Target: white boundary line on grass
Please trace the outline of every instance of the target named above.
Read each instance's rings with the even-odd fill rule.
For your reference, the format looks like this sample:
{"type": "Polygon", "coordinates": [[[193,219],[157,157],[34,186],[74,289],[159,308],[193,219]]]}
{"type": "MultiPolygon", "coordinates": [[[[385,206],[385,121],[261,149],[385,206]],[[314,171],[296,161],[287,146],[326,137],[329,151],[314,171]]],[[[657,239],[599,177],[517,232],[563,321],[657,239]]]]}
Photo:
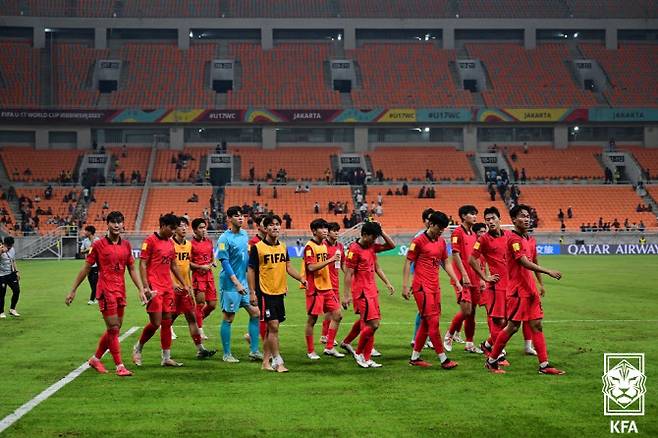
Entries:
{"type": "MultiPolygon", "coordinates": [[[[87,361],[61,379],[24,404],[0,421],[0,434],[33,409],[54,394],[59,390],[79,376],[90,367],[87,361]]],[[[120,336],[119,341],[122,341],[141,328],[136,326],[131,328],[122,335],[120,336]]]]}

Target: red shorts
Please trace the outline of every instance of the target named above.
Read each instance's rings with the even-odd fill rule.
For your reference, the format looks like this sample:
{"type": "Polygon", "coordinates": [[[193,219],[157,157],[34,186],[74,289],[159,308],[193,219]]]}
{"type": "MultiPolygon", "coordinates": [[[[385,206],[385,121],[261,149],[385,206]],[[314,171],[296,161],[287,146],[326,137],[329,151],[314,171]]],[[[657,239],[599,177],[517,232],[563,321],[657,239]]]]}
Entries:
{"type": "Polygon", "coordinates": [[[340,303],[336,296],[332,290],[328,290],[326,291],[317,291],[309,295],[306,295],[306,309],[308,315],[318,316],[326,313],[330,313],[340,309],[340,303]]]}
{"type": "Polygon", "coordinates": [[[173,290],[167,291],[160,291],[151,299],[147,305],[146,309],[148,313],[174,313],[176,309],[175,294],[173,290]]]}
{"type": "Polygon", "coordinates": [[[482,296],[482,304],[486,306],[487,315],[492,318],[506,318],[506,288],[501,288],[497,283],[488,283],[486,288],[482,296]]]}
{"type": "Polygon", "coordinates": [[[101,292],[99,298],[98,296],[99,309],[102,315],[107,317],[116,315],[123,318],[125,308],[127,304],[125,294],[119,294],[108,292],[101,292]]]}
{"type": "Polygon", "coordinates": [[[468,302],[473,304],[471,305],[478,305],[480,301],[480,297],[481,293],[479,287],[479,282],[478,286],[474,286],[464,287],[460,293],[453,284],[453,287],[455,290],[456,295],[458,304],[462,302],[468,302]]]}
{"type": "Polygon", "coordinates": [[[175,293],[175,314],[185,314],[194,312],[195,306],[194,300],[192,298],[188,293],[175,293]]]}
{"type": "Polygon", "coordinates": [[[417,305],[418,311],[422,317],[434,316],[436,315],[440,316],[441,312],[441,308],[440,299],[441,299],[440,292],[425,292],[421,290],[413,290],[413,295],[417,305]]]}
{"type": "Polygon", "coordinates": [[[541,299],[539,295],[535,295],[528,297],[521,297],[517,295],[508,297],[506,301],[507,319],[514,321],[530,321],[544,318],[543,311],[541,303],[541,299]]]}
{"type": "Polygon", "coordinates": [[[205,299],[207,301],[218,301],[217,290],[215,284],[214,279],[211,278],[210,280],[203,280],[201,281],[193,280],[193,286],[195,293],[204,293],[205,299]]]}
{"type": "Polygon", "coordinates": [[[378,298],[377,296],[371,297],[367,297],[363,294],[354,301],[355,313],[359,314],[362,320],[366,322],[372,320],[380,320],[381,316],[378,298]]]}

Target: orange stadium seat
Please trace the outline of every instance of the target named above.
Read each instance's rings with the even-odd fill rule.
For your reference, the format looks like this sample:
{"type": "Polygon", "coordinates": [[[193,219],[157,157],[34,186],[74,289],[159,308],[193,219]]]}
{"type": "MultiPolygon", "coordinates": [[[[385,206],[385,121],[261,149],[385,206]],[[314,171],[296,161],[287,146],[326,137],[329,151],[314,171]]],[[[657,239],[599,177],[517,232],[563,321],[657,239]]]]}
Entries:
{"type": "Polygon", "coordinates": [[[656,227],[656,213],[636,212],[637,205],[642,202],[630,186],[533,186],[520,186],[521,193],[520,202],[536,208],[539,219],[538,230],[560,230],[560,222],[557,216],[560,208],[566,213],[568,207],[573,206],[574,215],[572,219],[564,219],[567,231],[579,231],[582,223],[590,223],[597,222],[601,216],[604,222],[611,222],[616,218],[622,225],[627,217],[631,223],[639,223],[641,219],[647,227],[656,227]]]}
{"type": "Polygon", "coordinates": [[[636,159],[644,171],[649,170],[650,174],[650,179],[654,180],[658,179],[658,148],[644,148],[642,147],[618,146],[618,150],[624,150],[630,152],[636,159]]]}
{"type": "Polygon", "coordinates": [[[341,13],[342,17],[386,18],[395,17],[402,18],[425,17],[445,17],[449,16],[448,11],[449,0],[435,0],[430,2],[423,0],[398,0],[392,1],[370,0],[339,0],[341,13]]]}
{"type": "Polygon", "coordinates": [[[0,88],[0,106],[5,108],[18,107],[36,108],[40,105],[41,85],[39,74],[41,65],[40,60],[40,51],[31,47],[30,42],[0,41],[0,74],[4,82],[4,86],[0,88]]]}
{"type": "Polygon", "coordinates": [[[568,17],[569,13],[568,9],[562,0],[498,0],[494,1],[488,0],[459,0],[459,16],[462,18],[532,18],[536,17],[549,18],[559,18],[568,17]]]}
{"type": "Polygon", "coordinates": [[[485,103],[491,107],[587,107],[598,106],[595,98],[590,91],[580,90],[564,62],[570,58],[568,47],[564,44],[538,44],[536,49],[526,50],[521,44],[505,43],[483,43],[473,44],[469,43],[465,45],[470,56],[483,61],[488,72],[493,88],[482,92],[485,103]]]}
{"type": "MultiPolygon", "coordinates": [[[[17,193],[18,197],[25,196],[33,201],[33,206],[32,215],[36,214],[36,210],[38,207],[44,210],[52,209],[53,216],[58,216],[62,218],[67,218],[72,216],[69,212],[69,203],[76,207],[76,202],[72,201],[67,202],[63,202],[63,197],[72,191],[80,192],[80,188],[64,187],[53,187],[53,194],[50,200],[46,200],[44,194],[45,187],[23,187],[17,189],[17,193]],[[41,199],[39,203],[34,202],[36,195],[41,199]]],[[[47,221],[52,216],[46,215],[40,215],[38,231],[42,234],[53,230],[59,227],[55,224],[48,224],[47,221]]]]}
{"type": "Polygon", "coordinates": [[[163,182],[180,181],[187,182],[191,173],[196,174],[200,169],[201,160],[213,150],[209,146],[206,148],[200,147],[190,148],[186,148],[182,151],[176,150],[158,150],[156,158],[156,162],[154,170],[153,180],[163,182]],[[186,166],[181,171],[181,178],[177,178],[176,164],[172,162],[172,158],[176,158],[181,152],[191,155],[194,159],[188,161],[186,166]]]}
{"type": "Polygon", "coordinates": [[[123,213],[125,219],[124,226],[125,230],[130,231],[135,231],[135,223],[142,192],[142,188],[128,187],[115,188],[107,187],[98,187],[93,190],[93,194],[96,201],[89,204],[86,224],[94,225],[97,229],[101,231],[106,229],[106,222],[102,217],[112,211],[119,211],[123,213]],[[108,201],[109,209],[103,210],[103,204],[108,201]]]}
{"type": "Polygon", "coordinates": [[[385,179],[402,180],[425,180],[426,170],[432,170],[435,180],[459,180],[470,181],[474,179],[474,175],[466,153],[446,147],[431,148],[427,147],[392,147],[386,146],[367,153],[372,160],[373,170],[382,170],[385,179]]]}
{"type": "Polygon", "coordinates": [[[159,221],[160,216],[171,212],[180,216],[186,214],[190,217],[190,221],[197,217],[201,217],[205,208],[209,208],[209,201],[213,193],[212,187],[206,186],[197,186],[193,187],[152,187],[149,192],[141,228],[144,231],[152,231],[158,229],[159,221]],[[195,193],[199,198],[199,202],[193,203],[186,201],[195,193]]]}
{"type": "MultiPolygon", "coordinates": [[[[647,190],[647,191],[652,198],[657,201],[658,201],[658,185],[647,185],[645,186],[647,190]]],[[[653,212],[654,215],[658,217],[658,212],[653,212]]]]}
{"type": "Polygon", "coordinates": [[[314,219],[322,217],[329,221],[335,221],[342,225],[343,216],[327,212],[328,201],[348,203],[349,215],[354,209],[351,190],[348,186],[326,187],[318,187],[314,186],[309,193],[295,193],[295,187],[277,187],[277,199],[273,199],[273,189],[269,187],[262,188],[261,197],[256,197],[256,187],[226,187],[224,205],[227,206],[247,204],[251,205],[255,201],[263,205],[267,204],[269,210],[274,212],[282,217],[287,212],[292,216],[292,229],[308,231],[310,222],[314,219]],[[314,205],[317,201],[320,205],[320,214],[314,214],[314,205]]]}
{"type": "Polygon", "coordinates": [[[230,152],[234,155],[241,157],[241,180],[249,180],[249,169],[253,163],[256,180],[265,180],[268,169],[271,169],[274,177],[280,168],[287,170],[288,180],[314,180],[323,179],[327,168],[331,169],[330,155],[341,153],[339,148],[323,147],[287,147],[270,150],[245,147],[241,148],[231,147],[230,152]]]}
{"type": "Polygon", "coordinates": [[[627,18],[654,18],[658,16],[658,2],[655,0],[626,0],[622,2],[615,0],[566,0],[566,3],[570,10],[574,18],[607,18],[614,17],[618,19],[627,18]]]}
{"type": "Polygon", "coordinates": [[[228,16],[233,17],[259,17],[280,18],[284,17],[291,18],[320,17],[332,17],[336,15],[331,11],[330,2],[322,0],[278,0],[274,1],[270,0],[225,0],[224,3],[228,16]]]}
{"type": "Polygon", "coordinates": [[[127,157],[122,157],[122,147],[111,147],[107,149],[107,153],[116,157],[118,164],[115,170],[115,175],[119,175],[123,171],[127,180],[129,180],[133,171],[139,171],[142,177],[142,181],[146,176],[151,152],[151,148],[127,148],[126,153],[127,157]]]}
{"type": "Polygon", "coordinates": [[[527,179],[531,180],[535,179],[604,179],[604,170],[594,156],[603,152],[601,147],[578,146],[565,149],[555,149],[551,147],[534,147],[529,149],[529,153],[524,154],[522,147],[508,147],[506,154],[509,162],[512,167],[512,172],[515,168],[520,172],[525,167],[527,179]],[[518,157],[515,162],[511,158],[514,153],[518,157]]]}
{"type": "Polygon", "coordinates": [[[353,88],[351,93],[355,108],[381,107],[468,107],[474,104],[470,91],[458,89],[448,64],[456,59],[455,50],[444,50],[437,47],[432,43],[418,43],[368,43],[357,49],[346,51],[348,57],[354,59],[357,63],[362,75],[362,82],[359,88],[353,88]],[[390,69],[381,67],[388,64],[392,65],[390,69]]]}
{"type": "Polygon", "coordinates": [[[6,215],[0,214],[0,218],[4,218],[5,222],[0,223],[0,230],[8,234],[13,235],[17,234],[14,230],[14,226],[16,223],[16,218],[12,209],[8,202],[4,199],[0,199],[0,212],[6,212],[6,215]]]}
{"type": "Polygon", "coordinates": [[[100,50],[89,48],[81,44],[68,44],[56,43],[54,47],[53,58],[53,78],[55,86],[54,95],[54,103],[61,108],[81,108],[96,107],[100,94],[99,90],[94,90],[90,82],[90,77],[93,72],[92,68],[98,59],[107,59],[110,53],[108,49],[100,50]]]}
{"type": "Polygon", "coordinates": [[[59,150],[61,149],[36,150],[31,148],[17,147],[13,148],[10,147],[1,149],[0,155],[8,176],[10,180],[20,182],[39,182],[58,181],[62,171],[67,171],[74,172],[78,160],[84,153],[84,151],[74,150],[59,150]],[[28,168],[31,172],[31,175],[26,175],[25,172],[28,168]]]}

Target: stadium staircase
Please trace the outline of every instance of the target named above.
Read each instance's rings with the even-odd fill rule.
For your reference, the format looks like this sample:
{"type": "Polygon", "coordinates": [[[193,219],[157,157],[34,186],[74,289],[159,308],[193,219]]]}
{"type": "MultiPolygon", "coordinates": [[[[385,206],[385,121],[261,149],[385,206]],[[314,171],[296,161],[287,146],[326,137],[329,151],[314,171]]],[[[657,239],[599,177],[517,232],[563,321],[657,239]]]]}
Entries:
{"type": "MultiPolygon", "coordinates": [[[[484,176],[480,170],[480,168],[478,165],[477,160],[479,159],[479,155],[477,154],[469,154],[468,156],[468,160],[472,169],[474,174],[475,180],[482,182],[485,180],[484,176]]],[[[496,167],[500,168],[500,165],[496,167]]],[[[500,161],[500,156],[499,159],[500,161]]]]}
{"type": "Polygon", "coordinates": [[[46,45],[46,47],[40,50],[40,61],[39,74],[41,85],[40,105],[46,107],[50,107],[53,101],[52,90],[54,90],[53,74],[51,50],[49,45],[46,45]]]}
{"type": "MultiPolygon", "coordinates": [[[[6,171],[4,163],[0,161],[0,187],[7,188],[7,189],[13,184],[9,179],[8,175],[6,171]]],[[[6,201],[11,211],[13,218],[20,218],[20,208],[19,203],[17,198],[10,201],[6,201]]]]}
{"type": "Polygon", "coordinates": [[[21,257],[25,259],[42,258],[56,258],[61,259],[63,255],[63,237],[67,237],[71,239],[77,239],[77,227],[73,226],[62,226],[40,237],[24,246],[21,252],[21,257]]]}
{"type": "Polygon", "coordinates": [[[141,196],[138,209],[138,213],[135,224],[135,230],[141,230],[142,223],[143,221],[150,188],[152,184],[152,178],[156,161],[158,145],[161,142],[155,137],[151,148],[151,152],[143,190],[141,196]]]}
{"type": "Polygon", "coordinates": [[[241,171],[241,157],[238,155],[232,154],[233,160],[233,176],[232,181],[235,182],[240,181],[242,180],[241,171]]]}

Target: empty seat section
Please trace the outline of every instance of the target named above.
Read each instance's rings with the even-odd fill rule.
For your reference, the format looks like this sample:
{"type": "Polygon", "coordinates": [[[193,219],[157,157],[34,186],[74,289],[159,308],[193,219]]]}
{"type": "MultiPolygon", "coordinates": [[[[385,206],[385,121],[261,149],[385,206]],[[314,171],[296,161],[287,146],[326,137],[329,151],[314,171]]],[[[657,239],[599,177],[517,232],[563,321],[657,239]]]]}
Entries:
{"type": "Polygon", "coordinates": [[[76,150],[37,150],[29,148],[17,148],[3,148],[0,152],[0,156],[4,164],[9,179],[13,181],[24,182],[38,182],[55,181],[59,180],[62,171],[69,171],[73,174],[79,157],[85,152],[76,150]]]}
{"type": "Polygon", "coordinates": [[[266,108],[292,108],[333,109],[341,107],[340,93],[325,86],[325,64],[329,59],[331,46],[327,43],[290,43],[278,44],[272,49],[264,51],[260,44],[248,43],[235,43],[229,45],[230,57],[238,61],[242,70],[241,88],[228,92],[227,104],[228,108],[246,108],[251,106],[266,108]]]}
{"type": "Polygon", "coordinates": [[[630,152],[638,162],[644,171],[649,171],[650,175],[650,179],[654,180],[658,179],[658,148],[654,148],[632,147],[625,146],[617,148],[630,152]]]}
{"type": "Polygon", "coordinates": [[[379,18],[392,18],[390,17],[405,18],[436,17],[447,17],[449,12],[447,0],[435,0],[429,2],[425,0],[390,0],[386,1],[376,0],[339,0],[341,17],[348,17],[379,18]]]}
{"type": "Polygon", "coordinates": [[[197,0],[193,1],[165,0],[123,0],[123,6],[120,11],[120,16],[133,17],[170,17],[174,18],[191,17],[216,17],[221,16],[221,2],[216,0],[197,0]]]}
{"type": "Polygon", "coordinates": [[[0,105],[4,108],[20,107],[29,108],[37,108],[40,104],[40,80],[39,76],[40,66],[40,51],[31,47],[29,42],[0,41],[0,75],[4,83],[0,85],[0,105]]]}
{"type": "Polygon", "coordinates": [[[282,217],[287,212],[292,218],[292,229],[309,231],[309,225],[312,220],[321,217],[330,222],[334,221],[340,223],[342,228],[343,215],[336,215],[332,212],[328,214],[327,209],[329,201],[348,203],[348,217],[354,207],[350,188],[345,186],[335,187],[312,187],[309,193],[295,193],[295,187],[277,187],[277,199],[273,199],[273,190],[270,186],[262,188],[261,197],[256,197],[256,187],[226,187],[224,206],[241,205],[246,204],[251,205],[255,201],[262,205],[267,205],[268,209],[282,217]],[[313,213],[315,202],[320,204],[320,214],[313,213]]]}
{"type": "Polygon", "coordinates": [[[354,106],[358,108],[381,107],[470,107],[475,103],[469,91],[458,89],[448,64],[455,61],[455,51],[440,49],[432,43],[368,43],[357,49],[347,51],[347,57],[355,60],[361,72],[362,82],[360,88],[353,88],[351,94],[354,106]]]}
{"type": "Polygon", "coordinates": [[[521,186],[520,202],[534,207],[537,211],[539,221],[538,230],[560,230],[560,222],[557,216],[560,208],[566,213],[569,206],[573,207],[573,219],[564,218],[567,231],[579,231],[582,223],[597,223],[601,216],[604,222],[613,222],[616,218],[622,225],[627,217],[629,222],[639,224],[641,219],[647,227],[656,227],[656,213],[636,212],[637,205],[643,202],[630,186],[521,186]]]}
{"type": "MultiPolygon", "coordinates": [[[[196,186],[194,187],[152,187],[149,192],[141,228],[144,231],[153,231],[159,229],[159,219],[161,215],[173,212],[175,214],[181,216],[186,214],[190,217],[190,222],[197,217],[201,217],[205,208],[209,208],[209,202],[213,191],[212,187],[204,187],[196,186]],[[187,202],[194,194],[198,194],[198,202],[187,202]]],[[[189,232],[191,237],[191,229],[189,232]]]]}
{"type": "Polygon", "coordinates": [[[317,17],[333,17],[335,16],[330,5],[332,3],[325,0],[278,0],[274,1],[270,0],[226,0],[223,2],[227,11],[227,15],[231,17],[253,17],[276,18],[294,18],[317,17]]]}
{"type": "Polygon", "coordinates": [[[312,181],[324,179],[325,172],[327,168],[331,169],[330,156],[340,153],[340,148],[316,147],[285,147],[272,150],[266,150],[258,148],[229,148],[232,154],[240,157],[241,163],[241,180],[249,180],[249,169],[254,166],[255,180],[264,181],[270,169],[274,180],[279,169],[285,168],[288,180],[303,180],[312,181]]]}
{"type": "MultiPolygon", "coordinates": [[[[649,194],[654,200],[658,200],[658,185],[647,185],[645,186],[649,194]]],[[[658,212],[654,212],[654,215],[658,216],[658,212]]]]}
{"type": "Polygon", "coordinates": [[[596,147],[582,146],[584,147],[570,147],[566,149],[554,149],[550,147],[536,147],[530,148],[528,153],[524,155],[522,147],[511,147],[507,149],[507,155],[508,161],[512,167],[511,170],[517,169],[520,175],[523,168],[525,168],[527,180],[543,179],[602,179],[604,175],[604,170],[596,159],[596,154],[602,154],[602,148],[596,147]],[[516,154],[515,162],[512,156],[516,154]]]}
{"type": "Polygon", "coordinates": [[[548,18],[561,18],[569,16],[569,11],[565,4],[562,0],[458,0],[458,9],[460,18],[533,18],[537,17],[548,18]]]}
{"type": "Polygon", "coordinates": [[[196,147],[198,148],[186,148],[182,151],[164,150],[159,150],[157,153],[153,177],[154,181],[168,182],[175,181],[185,182],[190,180],[190,175],[196,175],[199,170],[202,159],[210,153],[211,148],[196,147]],[[177,163],[179,160],[182,167],[178,173],[177,169],[177,163]],[[187,155],[187,157],[179,157],[181,153],[187,155]],[[189,158],[182,160],[179,158],[189,158]],[[193,158],[189,159],[190,155],[193,158]]]}
{"type": "Polygon", "coordinates": [[[89,204],[86,223],[93,225],[99,230],[101,236],[106,228],[106,221],[104,218],[110,211],[119,211],[125,216],[124,227],[126,231],[135,231],[135,223],[142,192],[142,188],[124,187],[119,188],[103,187],[98,187],[93,189],[93,195],[96,201],[89,204]],[[103,209],[103,205],[107,201],[109,209],[103,209]]]}
{"type": "Polygon", "coordinates": [[[449,148],[411,147],[379,147],[368,154],[371,158],[374,171],[382,169],[385,179],[402,180],[426,180],[426,170],[433,170],[434,180],[462,180],[469,181],[474,179],[473,171],[467,157],[466,153],[449,148]]]}
{"type": "Polygon", "coordinates": [[[191,46],[188,50],[180,50],[175,45],[163,44],[145,44],[129,43],[120,49],[120,58],[126,62],[124,66],[127,79],[119,84],[119,90],[112,93],[111,101],[114,108],[134,107],[149,108],[167,107],[190,108],[208,108],[214,106],[215,92],[209,88],[206,73],[206,66],[216,55],[216,44],[200,44],[191,46]]]}
{"type": "Polygon", "coordinates": [[[615,18],[619,19],[624,18],[654,18],[658,16],[658,2],[655,0],[627,0],[623,1],[615,0],[565,0],[574,18],[615,18]]]}
{"type": "Polygon", "coordinates": [[[69,223],[77,203],[74,201],[63,202],[64,196],[74,190],[79,196],[80,188],[62,187],[54,187],[52,196],[50,200],[45,199],[44,192],[46,187],[17,188],[17,193],[18,197],[24,196],[32,200],[32,209],[28,210],[31,217],[37,216],[37,209],[39,208],[47,212],[50,207],[53,215],[43,214],[38,215],[39,221],[38,232],[41,234],[54,230],[59,226],[55,223],[48,223],[50,219],[62,218],[69,223]],[[36,196],[40,197],[40,202],[35,202],[36,196]]]}
{"type": "Polygon", "coordinates": [[[580,89],[572,78],[572,74],[567,67],[566,61],[570,58],[568,47],[563,44],[538,44],[536,49],[526,50],[521,44],[505,43],[483,43],[465,45],[471,58],[483,60],[493,87],[481,93],[487,106],[496,107],[589,107],[598,105],[591,92],[580,89]]]}
{"type": "Polygon", "coordinates": [[[126,157],[122,157],[122,148],[118,147],[107,148],[108,154],[113,155],[115,159],[115,175],[119,175],[123,171],[127,180],[129,180],[133,171],[140,171],[142,182],[146,177],[150,156],[151,148],[127,148],[126,153],[126,157]]]}
{"type": "Polygon", "coordinates": [[[607,50],[603,45],[595,44],[580,44],[581,50],[586,57],[596,59],[607,74],[610,81],[610,88],[604,91],[613,107],[658,107],[658,90],[656,86],[658,79],[658,46],[654,44],[621,44],[617,50],[607,50]]]}
{"type": "Polygon", "coordinates": [[[53,69],[53,78],[55,86],[53,95],[55,104],[61,108],[87,108],[96,106],[100,94],[98,90],[93,89],[92,79],[94,66],[97,60],[109,57],[109,49],[101,50],[93,49],[81,44],[58,44],[54,44],[53,69]]]}

